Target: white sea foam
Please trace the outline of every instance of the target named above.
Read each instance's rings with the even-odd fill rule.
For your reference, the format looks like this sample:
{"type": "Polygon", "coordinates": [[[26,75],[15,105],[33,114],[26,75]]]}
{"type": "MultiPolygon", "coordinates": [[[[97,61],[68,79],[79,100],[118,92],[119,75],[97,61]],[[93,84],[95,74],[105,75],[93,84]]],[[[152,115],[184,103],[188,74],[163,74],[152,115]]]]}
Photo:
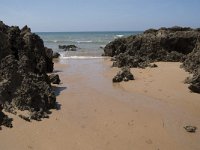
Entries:
{"type": "Polygon", "coordinates": [[[87,40],[83,41],[85,40],[43,40],[44,42],[49,43],[74,43],[75,45],[75,43],[79,44],[84,43],[101,43],[105,41],[97,40],[98,41],[87,40]]]}
{"type": "Polygon", "coordinates": [[[89,41],[91,40],[87,41],[75,41],[78,43],[92,43],[94,41],[89,41]]]}
{"type": "Polygon", "coordinates": [[[118,37],[123,37],[125,35],[115,35],[118,37]]]}
{"type": "Polygon", "coordinates": [[[99,56],[62,56],[62,54],[60,58],[63,59],[100,59],[105,58],[107,57],[99,56]]]}
{"type": "Polygon", "coordinates": [[[56,40],[43,40],[44,42],[51,43],[58,43],[60,41],[56,40]]]}

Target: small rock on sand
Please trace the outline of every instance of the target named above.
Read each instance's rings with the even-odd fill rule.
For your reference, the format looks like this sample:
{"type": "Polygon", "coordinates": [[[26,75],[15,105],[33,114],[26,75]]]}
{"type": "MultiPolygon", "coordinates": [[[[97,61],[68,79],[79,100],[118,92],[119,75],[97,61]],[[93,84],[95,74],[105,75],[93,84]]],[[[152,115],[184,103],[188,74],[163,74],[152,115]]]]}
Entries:
{"type": "Polygon", "coordinates": [[[196,132],[197,128],[198,127],[192,126],[185,126],[184,128],[187,132],[194,133],[196,132]]]}

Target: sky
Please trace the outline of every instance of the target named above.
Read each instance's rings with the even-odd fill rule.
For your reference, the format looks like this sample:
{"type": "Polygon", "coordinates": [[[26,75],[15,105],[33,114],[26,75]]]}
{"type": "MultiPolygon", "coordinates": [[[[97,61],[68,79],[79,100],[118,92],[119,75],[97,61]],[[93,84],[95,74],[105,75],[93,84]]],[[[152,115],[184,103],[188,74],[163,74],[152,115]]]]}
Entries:
{"type": "Polygon", "coordinates": [[[177,25],[178,26],[189,26],[195,28],[200,27],[200,0],[0,0],[0,20],[9,25],[17,25],[21,27],[27,25],[31,28],[33,32],[52,32],[85,31],[142,31],[150,28],[169,27],[177,25]]]}

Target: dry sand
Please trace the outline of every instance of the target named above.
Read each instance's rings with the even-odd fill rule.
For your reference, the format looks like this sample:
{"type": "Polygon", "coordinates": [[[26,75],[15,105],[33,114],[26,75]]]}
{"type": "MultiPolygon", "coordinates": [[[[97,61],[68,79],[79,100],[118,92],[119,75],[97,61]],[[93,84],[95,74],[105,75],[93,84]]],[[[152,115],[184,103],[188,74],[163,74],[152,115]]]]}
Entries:
{"type": "Polygon", "coordinates": [[[45,119],[40,122],[33,121],[32,123],[27,122],[15,116],[12,129],[3,128],[0,132],[0,150],[23,150],[27,149],[44,150],[200,150],[200,132],[198,129],[196,133],[187,133],[182,127],[186,125],[194,125],[200,128],[200,95],[192,93],[187,89],[188,84],[183,84],[184,79],[189,75],[179,68],[180,63],[158,63],[159,68],[135,69],[133,70],[136,80],[131,82],[115,84],[112,83],[112,78],[117,72],[118,68],[110,68],[110,61],[102,59],[93,59],[91,60],[63,60],[59,63],[55,63],[56,72],[59,74],[62,81],[62,84],[55,88],[58,102],[60,106],[60,110],[53,110],[49,119],[45,119]]]}

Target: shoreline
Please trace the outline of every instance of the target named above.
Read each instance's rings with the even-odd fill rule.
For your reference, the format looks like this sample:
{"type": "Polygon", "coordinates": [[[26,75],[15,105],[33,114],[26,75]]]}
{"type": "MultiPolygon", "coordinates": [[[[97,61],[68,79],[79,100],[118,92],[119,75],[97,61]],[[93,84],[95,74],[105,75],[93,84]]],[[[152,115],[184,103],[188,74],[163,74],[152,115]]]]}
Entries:
{"type": "Polygon", "coordinates": [[[107,59],[81,59],[79,60],[67,59],[60,62],[55,62],[55,73],[58,73],[61,79],[61,83],[56,89],[57,101],[61,110],[52,110],[51,117],[40,122],[33,121],[32,123],[28,123],[14,115],[13,129],[7,129],[3,127],[0,136],[0,149],[59,149],[88,150],[92,149],[101,150],[124,149],[122,150],[137,149],[167,149],[185,150],[190,149],[200,149],[199,141],[200,135],[199,130],[194,134],[186,132],[183,127],[190,124],[198,126],[200,123],[199,117],[200,109],[197,98],[199,98],[199,94],[190,93],[187,85],[182,82],[188,75],[185,71],[179,68],[179,63],[158,63],[158,68],[134,69],[132,70],[136,80],[123,83],[112,84],[112,77],[119,69],[110,67],[111,62],[107,59]],[[169,89],[170,83],[169,81],[173,81],[174,87],[169,89]],[[180,90],[174,92],[175,88],[180,90]],[[166,86],[161,86],[164,82],[166,86]],[[166,96],[168,93],[171,97],[166,96]],[[11,145],[9,141],[13,141],[11,145]],[[152,94],[156,91],[155,95],[152,94]]]}

